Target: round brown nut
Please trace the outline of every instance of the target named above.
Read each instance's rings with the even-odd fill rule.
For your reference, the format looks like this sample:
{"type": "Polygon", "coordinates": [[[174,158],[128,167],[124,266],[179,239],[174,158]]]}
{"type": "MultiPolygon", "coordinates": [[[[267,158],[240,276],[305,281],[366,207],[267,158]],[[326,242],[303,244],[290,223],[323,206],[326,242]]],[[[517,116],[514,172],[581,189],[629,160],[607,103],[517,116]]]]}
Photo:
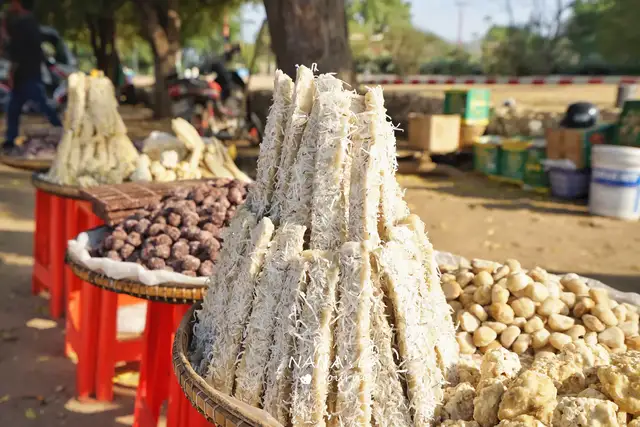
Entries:
{"type": "Polygon", "coordinates": [[[459,297],[462,292],[462,289],[458,283],[454,281],[450,281],[442,284],[442,289],[445,296],[448,301],[453,300],[459,297]]]}
{"type": "Polygon", "coordinates": [[[464,311],[459,313],[458,317],[458,321],[462,330],[471,333],[476,331],[480,326],[480,321],[473,315],[466,311],[464,311]]]}
{"type": "Polygon", "coordinates": [[[598,341],[603,344],[612,349],[620,348],[624,345],[625,341],[625,337],[623,332],[618,326],[613,326],[606,329],[598,334],[598,341]]]}
{"type": "Polygon", "coordinates": [[[476,286],[480,287],[489,286],[494,284],[494,281],[492,275],[487,271],[481,271],[474,277],[473,281],[476,286]]]}
{"type": "Polygon", "coordinates": [[[591,331],[597,332],[601,332],[605,330],[605,326],[596,316],[588,314],[582,316],[582,320],[586,328],[590,330],[591,331]]]}
{"type": "Polygon", "coordinates": [[[583,339],[586,334],[586,328],[582,325],[575,325],[569,329],[566,333],[571,337],[573,341],[577,341],[578,340],[583,339]]]}
{"type": "Polygon", "coordinates": [[[531,334],[532,342],[532,347],[535,349],[539,349],[545,347],[549,342],[551,334],[547,329],[540,329],[531,334]]]}
{"type": "Polygon", "coordinates": [[[490,285],[480,286],[475,292],[474,295],[474,301],[481,305],[487,305],[491,303],[492,293],[492,289],[490,285]]]}
{"type": "Polygon", "coordinates": [[[575,323],[575,319],[571,318],[571,317],[558,314],[551,314],[548,319],[548,324],[551,329],[556,332],[561,332],[568,331],[572,327],[573,327],[575,323]]]}
{"type": "Polygon", "coordinates": [[[182,268],[183,270],[192,271],[197,271],[200,266],[201,262],[199,259],[191,255],[188,255],[183,259],[182,264],[182,268]]]}
{"type": "Polygon", "coordinates": [[[563,284],[568,291],[572,292],[578,296],[584,296],[589,294],[589,287],[581,280],[577,278],[573,278],[573,279],[565,281],[563,284]]]}
{"type": "Polygon", "coordinates": [[[534,316],[536,308],[534,302],[530,298],[525,297],[519,298],[511,303],[511,307],[512,307],[516,316],[521,317],[528,319],[534,316]]]}
{"type": "Polygon", "coordinates": [[[507,327],[508,326],[504,324],[499,322],[490,321],[486,321],[482,323],[482,326],[484,326],[488,327],[492,329],[498,334],[502,333],[507,327]]]}
{"type": "Polygon", "coordinates": [[[484,347],[488,345],[492,342],[497,338],[497,333],[493,329],[483,326],[481,326],[474,332],[473,337],[473,342],[476,347],[484,347]]]}
{"type": "Polygon", "coordinates": [[[546,300],[549,296],[549,292],[547,288],[543,283],[535,282],[528,285],[527,286],[524,291],[525,296],[529,298],[535,302],[542,302],[546,300]]]}
{"type": "Polygon", "coordinates": [[[525,332],[531,334],[539,330],[544,329],[544,323],[542,319],[538,316],[535,316],[530,319],[526,323],[524,328],[525,332]]]}
{"type": "Polygon", "coordinates": [[[591,309],[591,314],[595,316],[607,326],[615,326],[618,324],[618,320],[612,310],[606,306],[602,306],[596,303],[596,306],[591,309]]]}
{"type": "Polygon", "coordinates": [[[561,300],[552,297],[548,297],[537,309],[537,313],[543,317],[547,317],[553,314],[561,313],[566,306],[561,300]]]}
{"type": "Polygon", "coordinates": [[[121,240],[125,241],[127,237],[127,233],[121,228],[118,228],[114,229],[111,235],[112,235],[114,239],[121,240]]]}
{"type": "Polygon", "coordinates": [[[214,270],[214,266],[213,262],[209,260],[206,260],[201,263],[199,268],[198,270],[198,274],[203,277],[209,277],[213,275],[214,270]]]}
{"type": "Polygon", "coordinates": [[[164,268],[165,267],[165,263],[164,259],[156,257],[151,257],[146,263],[147,267],[152,270],[160,270],[164,268]]]}
{"type": "Polygon", "coordinates": [[[510,274],[507,278],[507,289],[513,293],[524,290],[528,284],[532,282],[531,278],[522,272],[514,273],[510,274]]]}
{"type": "Polygon", "coordinates": [[[122,259],[122,258],[119,252],[115,250],[111,250],[107,252],[105,257],[111,259],[115,261],[121,261],[122,259]]]}
{"type": "Polygon", "coordinates": [[[498,303],[505,304],[508,302],[510,294],[508,290],[499,286],[493,286],[492,290],[491,301],[493,303],[498,303]]]}
{"type": "Polygon", "coordinates": [[[531,335],[524,333],[519,335],[511,346],[511,350],[517,354],[524,354],[529,348],[531,344],[531,335]]]}
{"type": "Polygon", "coordinates": [[[549,338],[549,343],[555,348],[560,351],[561,351],[563,347],[567,344],[571,343],[572,341],[571,337],[566,334],[558,332],[553,332],[549,338]]]}
{"type": "Polygon", "coordinates": [[[507,328],[506,330],[501,333],[500,338],[500,342],[506,349],[510,348],[520,334],[521,332],[520,328],[512,325],[507,328]]]}
{"type": "Polygon", "coordinates": [[[515,317],[513,309],[509,305],[505,304],[501,304],[491,304],[489,310],[492,317],[497,321],[508,325],[512,323],[515,317]]]}

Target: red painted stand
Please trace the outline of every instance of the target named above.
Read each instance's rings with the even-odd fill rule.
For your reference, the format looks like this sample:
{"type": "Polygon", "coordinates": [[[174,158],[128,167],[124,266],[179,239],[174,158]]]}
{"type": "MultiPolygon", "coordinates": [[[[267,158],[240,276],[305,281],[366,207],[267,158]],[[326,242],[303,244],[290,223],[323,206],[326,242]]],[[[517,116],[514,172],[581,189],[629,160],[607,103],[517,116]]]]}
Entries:
{"type": "Polygon", "coordinates": [[[189,402],[181,389],[173,372],[172,365],[171,350],[175,333],[185,313],[189,309],[189,305],[179,305],[156,302],[149,302],[144,338],[144,352],[140,370],[140,380],[137,392],[133,427],[157,427],[161,408],[163,401],[167,401],[167,427],[210,427],[211,425],[189,402]]]}
{"type": "Polygon", "coordinates": [[[46,290],[50,296],[49,308],[51,317],[58,320],[64,313],[65,305],[65,290],[63,276],[64,256],[67,246],[64,229],[65,205],[65,199],[36,189],[35,212],[34,253],[34,263],[32,277],[32,294],[37,295],[46,290]]]}
{"type": "MultiPolygon", "coordinates": [[[[79,398],[86,398],[94,394],[99,401],[113,401],[113,380],[116,362],[141,360],[142,342],[140,338],[125,340],[117,340],[117,311],[119,306],[140,303],[141,300],[122,295],[118,295],[101,289],[81,280],[69,270],[66,275],[68,309],[67,310],[65,347],[68,355],[75,352],[78,361],[76,378],[77,394],[79,398]]],[[[88,202],[69,200],[66,213],[67,235],[74,237],[81,232],[101,225],[102,221],[94,215],[88,202]]]]}

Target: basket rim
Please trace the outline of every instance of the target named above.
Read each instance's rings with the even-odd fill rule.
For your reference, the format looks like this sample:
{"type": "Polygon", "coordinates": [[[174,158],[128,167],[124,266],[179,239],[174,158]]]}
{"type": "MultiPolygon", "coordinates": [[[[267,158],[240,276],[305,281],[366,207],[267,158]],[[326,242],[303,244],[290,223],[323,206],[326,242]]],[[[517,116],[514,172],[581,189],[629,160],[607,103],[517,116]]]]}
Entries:
{"type": "Polygon", "coordinates": [[[74,186],[62,185],[50,182],[41,177],[41,172],[47,172],[45,171],[40,171],[32,173],[32,183],[37,189],[56,196],[74,199],[77,200],[88,200],[81,192],[82,188],[78,186],[74,186]]]}
{"type": "Polygon", "coordinates": [[[225,421],[231,421],[235,427],[285,427],[263,410],[250,406],[232,397],[222,393],[213,388],[201,377],[195,372],[188,359],[187,355],[192,336],[193,324],[195,320],[195,311],[201,308],[201,303],[197,303],[189,309],[183,318],[176,333],[172,349],[172,359],[175,374],[181,387],[187,398],[194,407],[211,422],[225,426],[225,421]]]}
{"type": "Polygon", "coordinates": [[[8,155],[0,154],[0,162],[8,166],[19,169],[23,170],[39,172],[40,171],[48,170],[51,166],[53,159],[44,159],[30,158],[18,156],[12,156],[8,155]]]}
{"type": "MultiPolygon", "coordinates": [[[[190,304],[202,301],[207,290],[207,285],[197,286],[170,282],[152,286],[146,285],[134,279],[114,279],[109,277],[102,272],[94,271],[81,264],[71,257],[68,249],[65,255],[65,262],[76,276],[94,286],[113,292],[127,294],[142,299],[177,304],[190,304]]],[[[105,227],[101,226],[87,231],[90,231],[105,227]]]]}

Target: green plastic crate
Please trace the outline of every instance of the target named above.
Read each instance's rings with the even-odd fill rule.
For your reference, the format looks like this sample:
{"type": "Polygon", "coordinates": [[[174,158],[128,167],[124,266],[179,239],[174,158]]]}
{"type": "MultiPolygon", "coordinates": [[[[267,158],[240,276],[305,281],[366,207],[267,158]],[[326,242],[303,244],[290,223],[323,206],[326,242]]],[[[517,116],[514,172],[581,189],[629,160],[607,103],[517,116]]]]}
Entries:
{"type": "Polygon", "coordinates": [[[490,90],[486,89],[470,89],[468,90],[449,90],[445,92],[444,109],[444,114],[455,114],[460,115],[464,124],[477,124],[488,123],[490,118],[490,90]]]}
{"type": "Polygon", "coordinates": [[[501,138],[496,136],[481,136],[478,141],[473,144],[473,162],[475,170],[486,175],[500,175],[500,157],[501,153],[500,146],[501,138]]]}

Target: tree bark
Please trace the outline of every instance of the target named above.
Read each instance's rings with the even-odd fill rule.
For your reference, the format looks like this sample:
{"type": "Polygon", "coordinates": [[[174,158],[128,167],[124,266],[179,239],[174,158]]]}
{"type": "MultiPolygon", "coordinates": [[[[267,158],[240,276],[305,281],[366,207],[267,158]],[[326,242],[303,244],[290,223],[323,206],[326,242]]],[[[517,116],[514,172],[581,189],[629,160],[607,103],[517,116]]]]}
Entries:
{"type": "Polygon", "coordinates": [[[100,15],[87,15],[87,22],[90,33],[90,39],[94,55],[95,56],[98,69],[104,72],[107,77],[115,84],[118,75],[117,71],[118,57],[116,43],[116,25],[113,10],[109,11],[105,11],[100,15]]]}
{"type": "Polygon", "coordinates": [[[180,48],[180,29],[181,23],[178,11],[179,0],[167,0],[163,6],[152,0],[136,0],[143,22],[144,34],[151,46],[154,57],[154,74],[155,78],[153,110],[156,118],[166,118],[172,116],[172,105],[168,90],[167,76],[175,72],[175,64],[180,48]]]}
{"type": "Polygon", "coordinates": [[[345,0],[264,0],[273,51],[276,57],[278,68],[294,78],[296,70],[296,65],[306,65],[317,64],[319,71],[325,73],[336,73],[339,78],[352,85],[355,83],[354,65],[349,41],[345,0]]]}

